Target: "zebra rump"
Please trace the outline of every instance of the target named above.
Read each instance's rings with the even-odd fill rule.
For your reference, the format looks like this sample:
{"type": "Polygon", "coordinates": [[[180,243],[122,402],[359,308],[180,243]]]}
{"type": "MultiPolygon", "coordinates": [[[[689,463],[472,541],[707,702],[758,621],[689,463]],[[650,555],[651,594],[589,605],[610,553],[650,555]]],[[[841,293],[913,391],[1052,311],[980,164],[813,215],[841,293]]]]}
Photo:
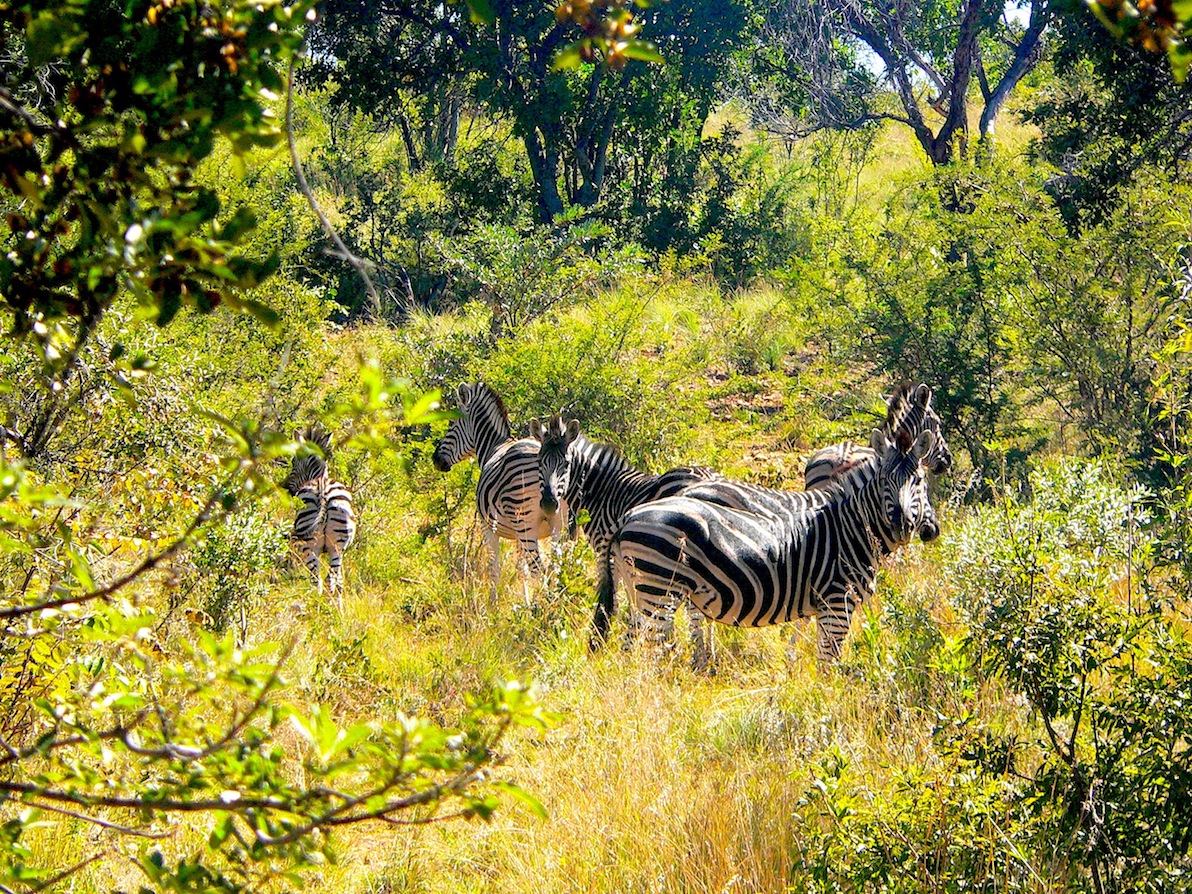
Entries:
{"type": "Polygon", "coordinates": [[[303,503],[297,514],[291,534],[291,541],[320,592],[322,583],[319,567],[319,556],[324,552],[328,557],[327,589],[336,594],[343,589],[342,560],[343,554],[353,541],[357,531],[351,494],[344,484],[329,478],[327,468],[332,455],[330,434],[315,425],[295,433],[295,440],[315,445],[319,452],[304,452],[294,457],[290,473],[282,483],[283,488],[303,503]]]}

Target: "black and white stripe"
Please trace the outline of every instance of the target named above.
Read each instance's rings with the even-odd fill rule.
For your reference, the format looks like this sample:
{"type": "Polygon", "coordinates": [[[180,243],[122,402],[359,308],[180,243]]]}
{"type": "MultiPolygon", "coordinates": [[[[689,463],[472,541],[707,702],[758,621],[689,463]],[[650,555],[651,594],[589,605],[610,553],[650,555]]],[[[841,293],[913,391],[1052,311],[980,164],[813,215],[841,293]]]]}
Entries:
{"type": "Polygon", "coordinates": [[[315,445],[318,452],[306,452],[294,457],[290,473],[281,485],[288,493],[299,498],[303,504],[297,514],[291,535],[291,541],[320,592],[323,592],[318,558],[325,552],[328,558],[327,587],[332,594],[340,594],[343,588],[342,560],[344,552],[355,538],[356,526],[351,494],[346,486],[328,476],[327,467],[332,455],[330,436],[325,430],[313,426],[294,434],[299,443],[315,445]]]}
{"type": "Polygon", "coordinates": [[[631,466],[615,447],[589,440],[581,433],[579,421],[565,422],[557,413],[543,424],[536,419],[531,421],[531,434],[541,442],[538,458],[541,481],[541,501],[544,512],[554,512],[562,501],[575,516],[585,511],[588,517],[584,527],[597,558],[597,596],[591,645],[596,646],[606,638],[615,603],[615,590],[608,547],[622,518],[628,510],[643,503],[676,494],[693,485],[719,476],[711,470],[694,467],[675,468],[660,475],[645,472],[631,466]]]}
{"type": "Polygon", "coordinates": [[[539,539],[559,533],[562,515],[544,512],[541,507],[541,491],[538,467],[539,441],[532,439],[513,439],[507,412],[499,395],[485,383],[461,384],[457,390],[459,416],[451,421],[432,458],[437,470],[447,471],[463,459],[474,456],[481,468],[477,492],[477,509],[491,553],[492,596],[496,597],[500,571],[500,538],[517,541],[521,560],[529,572],[541,575],[543,568],[538,546],[539,539]]]}
{"type": "MultiPolygon", "coordinates": [[[[855,609],[874,591],[879,560],[923,530],[932,516],[922,460],[934,447],[934,434],[926,430],[913,439],[906,431],[897,431],[895,444],[875,429],[871,443],[877,461],[856,466],[829,487],[801,493],[784,492],[719,480],[686,489],[681,495],[647,503],[628,511],[610,546],[615,571],[631,595],[633,623],[669,637],[676,605],[689,601],[711,620],[739,626],[762,626],[816,616],[819,660],[836,661],[855,609]]],[[[695,630],[693,663],[702,667],[709,659],[699,624],[695,630]]]]}
{"type": "MultiPolygon", "coordinates": [[[[952,464],[952,455],[941,429],[941,420],[931,404],[932,392],[926,384],[903,383],[887,401],[887,416],[881,430],[887,438],[892,438],[894,432],[905,431],[916,437],[921,430],[932,430],[936,439],[933,449],[924,461],[928,471],[938,475],[946,472],[952,464]]],[[[860,463],[871,461],[876,457],[870,446],[846,441],[820,449],[807,460],[804,472],[804,489],[811,490],[826,487],[860,463]]]]}

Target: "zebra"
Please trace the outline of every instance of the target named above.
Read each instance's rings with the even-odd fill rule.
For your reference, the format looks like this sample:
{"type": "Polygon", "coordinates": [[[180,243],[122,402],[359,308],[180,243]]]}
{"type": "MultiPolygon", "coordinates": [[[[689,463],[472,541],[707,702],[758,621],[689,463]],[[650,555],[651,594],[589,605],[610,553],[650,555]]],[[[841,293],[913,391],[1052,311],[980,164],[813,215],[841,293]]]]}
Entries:
{"type": "MultiPolygon", "coordinates": [[[[782,492],[731,481],[705,469],[677,469],[662,475],[652,494],[646,486],[638,490],[634,499],[596,525],[596,533],[589,532],[595,547],[600,536],[607,545],[619,518],[629,507],[674,494],[694,483],[700,484],[702,497],[730,508],[755,510],[778,494],[777,511],[783,510],[782,492]]],[[[922,430],[930,430],[935,436],[932,452],[924,459],[931,471],[941,473],[951,466],[952,456],[940,429],[940,419],[931,406],[932,391],[925,383],[915,386],[905,383],[887,401],[887,417],[882,430],[887,437],[900,430],[915,438],[922,430]]],[[[535,434],[544,443],[540,457],[545,509],[551,501],[551,494],[567,493],[572,512],[580,512],[582,496],[575,491],[566,445],[579,439],[579,422],[572,421],[564,430],[561,423],[552,421],[555,426],[553,433],[535,434]],[[561,449],[546,446],[549,440],[559,440],[561,449]]],[[[823,489],[833,485],[859,465],[876,462],[876,452],[870,447],[846,442],[823,449],[812,456],[807,465],[805,475],[807,490],[823,489]]],[[[589,648],[594,651],[606,640],[615,608],[615,581],[612,574],[611,557],[597,548],[598,564],[597,599],[589,648]]],[[[928,504],[927,515],[920,529],[920,537],[927,543],[939,536],[939,524],[933,508],[928,504]]]]}
{"type": "Polygon", "coordinates": [[[562,415],[556,414],[543,423],[536,419],[531,421],[531,435],[542,443],[537,457],[541,481],[541,507],[544,512],[554,513],[562,501],[575,516],[586,510],[588,517],[584,527],[597,558],[597,599],[589,648],[594,650],[606,637],[615,604],[615,590],[608,547],[622,517],[632,507],[677,493],[694,484],[718,477],[712,470],[698,467],[679,467],[658,475],[641,471],[629,464],[615,447],[589,440],[582,434],[577,419],[564,423],[562,415]]]}
{"type": "MultiPolygon", "coordinates": [[[[527,571],[540,576],[544,569],[539,553],[538,540],[547,536],[558,536],[565,513],[547,513],[542,510],[538,466],[539,442],[534,439],[513,439],[507,411],[500,396],[486,383],[459,385],[456,396],[460,416],[452,420],[432,456],[434,468],[445,472],[464,459],[474,455],[481,468],[477,492],[477,511],[484,524],[485,535],[491,554],[492,600],[497,598],[500,569],[500,537],[518,542],[520,561],[527,571]]],[[[522,581],[526,602],[530,599],[528,582],[522,581]]]]}
{"type": "MultiPolygon", "coordinates": [[[[934,474],[944,474],[952,465],[952,454],[942,434],[940,417],[931,406],[932,390],[925,384],[914,385],[905,381],[887,401],[887,417],[882,429],[888,438],[899,429],[914,433],[926,429],[933,431],[936,437],[935,445],[930,455],[924,458],[927,469],[934,474]]],[[[875,455],[871,447],[846,441],[820,449],[809,458],[804,468],[804,490],[814,490],[828,486],[858,463],[874,460],[875,455]]]]}
{"type": "Polygon", "coordinates": [[[327,587],[329,591],[339,597],[343,589],[342,557],[344,552],[355,538],[356,526],[351,493],[344,484],[329,477],[327,469],[333,452],[329,433],[315,425],[295,432],[295,439],[301,444],[314,444],[320,453],[303,452],[293,458],[290,472],[281,485],[284,490],[301,500],[303,505],[297,512],[290,540],[322,595],[322,584],[319,566],[319,554],[326,552],[328,559],[327,587]]]}
{"type": "MultiPolygon", "coordinates": [[[[649,628],[664,637],[670,634],[676,604],[689,601],[709,619],[738,626],[764,626],[812,616],[817,617],[817,659],[825,666],[837,660],[855,608],[875,591],[878,562],[918,533],[927,540],[934,536],[926,527],[932,517],[923,462],[935,446],[935,433],[897,431],[893,442],[878,428],[870,438],[876,461],[858,464],[831,486],[801,493],[770,490],[721,480],[689,488],[681,494],[635,507],[624,516],[610,547],[615,573],[631,595],[632,629],[649,628]]],[[[709,658],[701,623],[693,627],[693,667],[706,668],[709,658]]]]}

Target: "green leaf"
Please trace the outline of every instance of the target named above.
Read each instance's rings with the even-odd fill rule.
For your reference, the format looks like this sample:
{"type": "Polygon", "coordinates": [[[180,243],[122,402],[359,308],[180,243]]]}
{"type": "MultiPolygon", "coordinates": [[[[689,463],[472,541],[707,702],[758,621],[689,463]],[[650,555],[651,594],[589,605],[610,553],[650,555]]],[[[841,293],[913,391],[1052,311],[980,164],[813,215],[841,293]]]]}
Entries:
{"type": "Polygon", "coordinates": [[[408,425],[416,425],[428,420],[424,418],[439,406],[441,394],[437,388],[423,395],[405,410],[403,424],[408,425]]]}
{"type": "Polygon", "coordinates": [[[540,801],[520,787],[512,783],[501,781],[492,783],[492,787],[510,796],[519,802],[533,814],[543,820],[549,819],[549,815],[540,801]]]}
{"type": "Polygon", "coordinates": [[[496,19],[495,12],[489,0],[465,0],[467,6],[473,23],[490,25],[494,23],[496,19]]]}
{"type": "Polygon", "coordinates": [[[269,328],[274,329],[278,328],[281,323],[281,318],[279,313],[272,308],[260,302],[250,299],[245,299],[242,303],[245,310],[269,328]]]}
{"type": "Polygon", "coordinates": [[[580,46],[578,42],[569,45],[560,50],[555,56],[552,62],[552,69],[556,71],[568,70],[572,70],[578,67],[582,61],[580,53],[580,46]]]}
{"type": "Polygon", "coordinates": [[[653,63],[665,63],[665,60],[651,42],[631,38],[623,50],[623,54],[628,58],[653,63]]]}

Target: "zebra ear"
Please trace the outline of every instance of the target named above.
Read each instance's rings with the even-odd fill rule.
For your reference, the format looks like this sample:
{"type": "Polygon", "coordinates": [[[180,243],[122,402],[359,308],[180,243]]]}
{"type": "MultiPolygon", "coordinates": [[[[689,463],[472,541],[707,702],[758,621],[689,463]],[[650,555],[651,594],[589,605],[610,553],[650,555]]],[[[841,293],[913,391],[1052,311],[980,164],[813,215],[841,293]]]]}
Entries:
{"type": "Polygon", "coordinates": [[[457,400],[460,407],[465,407],[470,403],[472,395],[472,386],[466,383],[462,383],[458,386],[456,394],[457,400]]]}
{"type": "Polygon", "coordinates": [[[580,433],[580,424],[578,420],[573,419],[567,423],[565,433],[565,439],[567,443],[572,443],[577,439],[580,433]]]}
{"type": "Polygon", "coordinates": [[[870,446],[878,456],[880,458],[884,457],[892,445],[890,443],[881,428],[876,428],[872,430],[870,446]]]}
{"type": "Polygon", "coordinates": [[[935,445],[936,440],[935,433],[928,429],[921,431],[913,446],[913,454],[915,458],[921,460],[930,454],[935,445]]]}
{"type": "Polygon", "coordinates": [[[544,440],[545,432],[541,421],[536,416],[529,421],[529,430],[532,438],[541,442],[544,440]]]}
{"type": "Polygon", "coordinates": [[[920,407],[925,408],[929,405],[932,395],[931,388],[922,382],[916,388],[914,394],[915,401],[920,407]]]}

